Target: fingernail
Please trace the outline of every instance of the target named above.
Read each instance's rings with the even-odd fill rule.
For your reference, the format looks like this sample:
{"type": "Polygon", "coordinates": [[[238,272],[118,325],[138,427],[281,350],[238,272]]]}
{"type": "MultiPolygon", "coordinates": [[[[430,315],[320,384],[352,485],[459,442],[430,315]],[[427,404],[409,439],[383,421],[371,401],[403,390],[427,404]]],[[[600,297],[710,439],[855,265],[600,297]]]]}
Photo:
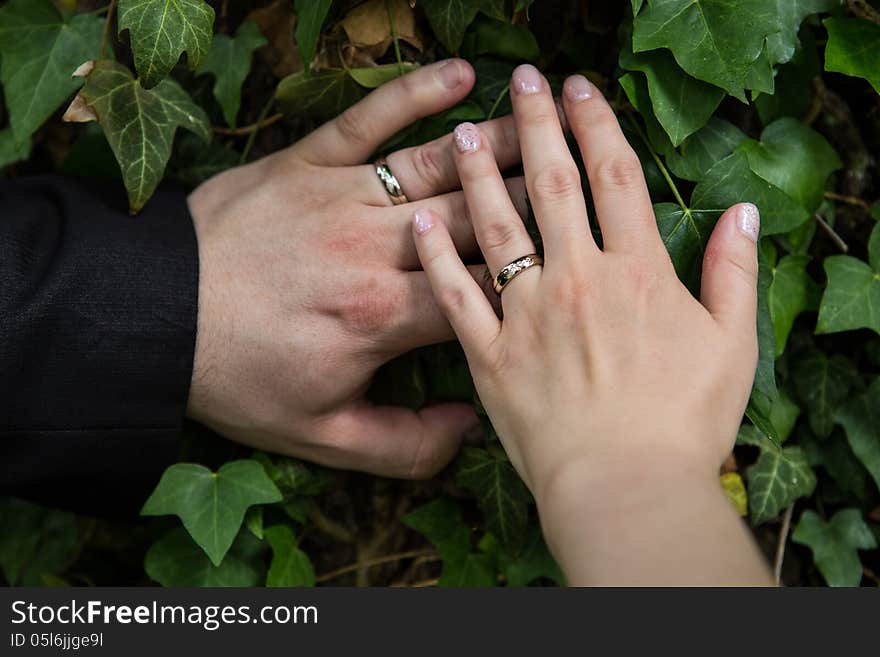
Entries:
{"type": "Polygon", "coordinates": [[[438,74],[439,77],[444,86],[448,88],[455,88],[461,83],[462,77],[461,70],[457,62],[452,61],[445,64],[439,69],[438,74]]]}
{"type": "Polygon", "coordinates": [[[759,212],[756,206],[750,203],[744,203],[739,206],[737,210],[737,215],[736,219],[738,228],[753,241],[757,242],[759,234],[760,224],[760,219],[759,212]]]}
{"type": "Polygon", "coordinates": [[[564,92],[569,101],[574,102],[579,102],[591,98],[595,91],[594,85],[585,77],[581,75],[573,75],[566,79],[564,86],[564,92]]]}
{"type": "Polygon", "coordinates": [[[480,423],[479,423],[474,426],[465,432],[463,438],[463,442],[470,445],[477,444],[485,440],[486,434],[480,423]]]}
{"type": "Polygon", "coordinates": [[[465,122],[456,127],[453,134],[455,143],[457,148],[460,153],[465,153],[477,151],[481,144],[481,140],[479,132],[477,128],[473,123],[465,122]]]}
{"type": "Polygon", "coordinates": [[[525,95],[537,93],[541,90],[543,81],[540,73],[534,66],[527,64],[518,66],[514,71],[512,77],[514,90],[519,94],[525,95]]]}
{"type": "Polygon", "coordinates": [[[413,224],[415,232],[420,235],[424,234],[432,228],[434,224],[430,211],[421,209],[415,211],[413,217],[413,224]]]}

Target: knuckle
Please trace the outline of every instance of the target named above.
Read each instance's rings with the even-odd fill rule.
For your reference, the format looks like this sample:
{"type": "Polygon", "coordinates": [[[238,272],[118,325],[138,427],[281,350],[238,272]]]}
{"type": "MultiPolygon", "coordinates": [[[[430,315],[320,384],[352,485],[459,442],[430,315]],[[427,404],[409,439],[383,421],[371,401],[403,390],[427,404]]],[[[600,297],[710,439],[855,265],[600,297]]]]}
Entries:
{"type": "Polygon", "coordinates": [[[435,146],[429,145],[423,145],[416,148],[413,154],[412,161],[412,165],[418,177],[429,187],[433,189],[443,185],[446,181],[447,175],[443,156],[435,146]]]}
{"type": "Polygon", "coordinates": [[[447,316],[459,314],[463,310],[465,303],[465,296],[464,292],[461,288],[453,286],[448,286],[438,291],[437,298],[438,305],[447,316]]]}
{"type": "Polygon", "coordinates": [[[518,226],[510,220],[494,219],[486,224],[482,231],[482,240],[487,250],[495,250],[504,249],[513,245],[518,234],[518,226]]]}
{"type": "Polygon", "coordinates": [[[344,138],[357,144],[367,143],[371,143],[371,128],[356,105],[340,114],[336,120],[336,124],[337,128],[344,138]]]}
{"type": "Polygon", "coordinates": [[[731,253],[720,246],[717,246],[708,248],[704,257],[714,266],[722,265],[728,268],[736,276],[740,278],[749,287],[756,288],[758,275],[757,266],[757,261],[747,261],[743,258],[731,253]]]}
{"type": "Polygon", "coordinates": [[[575,166],[561,165],[556,165],[545,168],[536,173],[531,184],[535,195],[549,199],[568,197],[580,192],[580,176],[575,166]]]}
{"type": "Polygon", "coordinates": [[[377,278],[369,278],[340,296],[333,309],[332,314],[338,317],[347,330],[358,335],[374,335],[388,330],[398,313],[401,303],[400,295],[395,293],[392,286],[382,285],[377,278]]]}
{"type": "Polygon", "coordinates": [[[594,178],[598,185],[613,188],[629,188],[639,183],[643,175],[640,162],[633,152],[627,155],[611,157],[599,162],[595,169],[594,178]]]}
{"type": "Polygon", "coordinates": [[[588,289],[587,285],[576,277],[572,276],[561,276],[554,280],[550,288],[550,300],[556,307],[561,309],[570,313],[578,311],[585,305],[588,289]]]}

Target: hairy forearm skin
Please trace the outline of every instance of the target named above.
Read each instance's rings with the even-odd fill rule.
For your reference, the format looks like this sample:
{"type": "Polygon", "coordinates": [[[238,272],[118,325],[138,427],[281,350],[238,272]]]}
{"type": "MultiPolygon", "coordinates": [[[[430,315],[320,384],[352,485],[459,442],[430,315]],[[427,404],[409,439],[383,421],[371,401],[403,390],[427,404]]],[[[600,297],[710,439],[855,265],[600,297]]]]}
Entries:
{"type": "Polygon", "coordinates": [[[654,459],[643,458],[627,462],[587,460],[570,463],[556,472],[535,491],[545,536],[571,586],[772,586],[773,582],[767,565],[748,529],[725,496],[712,469],[672,463],[662,466],[654,459]]]}

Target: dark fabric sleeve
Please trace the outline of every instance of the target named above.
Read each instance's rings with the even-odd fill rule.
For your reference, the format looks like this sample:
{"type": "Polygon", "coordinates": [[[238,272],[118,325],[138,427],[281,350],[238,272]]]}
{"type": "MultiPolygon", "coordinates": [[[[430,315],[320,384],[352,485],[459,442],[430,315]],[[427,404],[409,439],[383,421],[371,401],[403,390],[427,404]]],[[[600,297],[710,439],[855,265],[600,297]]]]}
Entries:
{"type": "Polygon", "coordinates": [[[198,279],[198,254],[195,233],[182,188],[162,188],[138,216],[129,216],[120,184],[97,185],[58,177],[40,177],[0,182],[0,468],[0,492],[89,513],[136,513],[165,468],[176,457],[192,372],[196,327],[198,279]]]}

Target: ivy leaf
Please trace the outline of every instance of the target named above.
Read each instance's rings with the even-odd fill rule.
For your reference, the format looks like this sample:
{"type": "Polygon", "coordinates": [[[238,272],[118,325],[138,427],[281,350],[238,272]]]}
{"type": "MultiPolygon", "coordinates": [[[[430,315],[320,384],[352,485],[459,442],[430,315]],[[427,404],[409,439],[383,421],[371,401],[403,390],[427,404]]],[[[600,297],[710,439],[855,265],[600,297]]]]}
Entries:
{"type": "Polygon", "coordinates": [[[746,155],[736,151],[713,166],[695,188],[691,200],[691,206],[695,208],[709,208],[723,210],[739,202],[750,201],[758,207],[761,215],[761,236],[785,233],[802,224],[810,218],[810,214],[780,189],[752,172],[746,155]]]}
{"type": "Polygon", "coordinates": [[[298,547],[295,537],[291,528],[285,525],[276,525],[265,529],[264,534],[273,552],[273,558],[267,576],[266,585],[270,587],[315,586],[315,573],[309,557],[298,547]]]}
{"type": "Polygon", "coordinates": [[[99,17],[89,14],[75,14],[64,18],[49,0],[11,0],[0,11],[0,82],[3,88],[11,132],[11,144],[9,134],[0,138],[0,165],[27,157],[30,137],[82,84],[82,79],[70,77],[81,63],[97,58],[103,22],[99,17]]]}
{"type": "Polygon", "coordinates": [[[466,587],[483,588],[491,587],[496,585],[496,577],[491,558],[487,555],[478,553],[468,553],[460,567],[450,571],[444,566],[443,574],[438,582],[438,586],[462,588],[466,587]]]}
{"type": "Polygon", "coordinates": [[[405,525],[419,532],[432,543],[442,558],[443,568],[439,584],[446,586],[467,581],[480,574],[482,563],[469,560],[470,548],[470,530],[463,520],[460,505],[447,497],[442,497],[412,511],[401,519],[405,525]]]}
{"type": "Polygon", "coordinates": [[[214,95],[221,107],[227,124],[234,128],[240,106],[242,85],[250,70],[253,51],[267,43],[256,24],[247,20],[239,27],[233,39],[223,33],[215,36],[209,52],[197,71],[199,73],[210,73],[215,76],[214,95]]]}
{"type": "Polygon", "coordinates": [[[146,574],[164,587],[254,587],[262,584],[262,567],[259,563],[260,542],[248,533],[241,533],[219,565],[214,565],[200,548],[195,544],[183,528],[177,528],[152,545],[147,552],[144,563],[146,574]]]}
{"type": "Polygon", "coordinates": [[[0,535],[0,565],[8,586],[43,586],[46,577],[56,575],[65,569],[75,555],[77,547],[77,534],[76,519],[72,513],[45,508],[30,502],[9,497],[0,497],[0,526],[4,527],[0,535]]]}
{"type": "Polygon", "coordinates": [[[687,209],[673,203],[660,203],[654,205],[655,216],[662,239],[669,253],[678,276],[694,294],[698,294],[700,283],[703,252],[709,236],[722,212],[715,210],[706,211],[687,209]]]}
{"type": "Polygon", "coordinates": [[[747,417],[777,444],[781,441],[772,419],[773,409],[779,398],[775,375],[774,335],[769,310],[768,294],[771,277],[769,266],[764,253],[759,249],[758,256],[757,304],[757,315],[756,326],[758,345],[758,358],[754,380],[746,412],[747,417]]]}
{"type": "Polygon", "coordinates": [[[296,41],[303,61],[306,65],[305,75],[308,77],[315,51],[324,21],[332,4],[332,0],[295,0],[296,25],[295,32],[296,41]]]}
{"type": "Polygon", "coordinates": [[[291,75],[281,81],[276,89],[276,99],[279,109],[287,116],[304,118],[319,122],[330,120],[361,99],[365,94],[364,90],[344,69],[327,69],[309,76],[305,71],[291,75]]]}
{"type": "Polygon", "coordinates": [[[799,27],[806,17],[814,14],[832,11],[840,7],[841,0],[766,0],[774,5],[778,14],[779,31],[768,36],[767,41],[768,53],[770,60],[773,64],[789,62],[793,57],[797,48],[799,27]]]}
{"type": "Polygon", "coordinates": [[[835,587],[841,586],[852,587],[859,586],[862,576],[862,565],[859,558],[858,549],[872,549],[877,547],[877,542],[869,527],[864,521],[859,510],[854,508],[839,510],[827,523],[811,510],[804,511],[791,537],[794,542],[807,546],[812,551],[814,562],[829,585],[835,587]]]}
{"type": "Polygon", "coordinates": [[[670,138],[672,145],[677,147],[690,135],[704,127],[726,94],[724,90],[691,77],[680,68],[669,51],[657,50],[637,54],[632,52],[629,39],[624,37],[620,57],[620,67],[629,70],[640,71],[645,74],[654,115],[670,138]]]}
{"type": "Polygon", "coordinates": [[[0,131],[0,169],[8,165],[28,158],[30,154],[31,146],[30,138],[25,140],[18,145],[15,141],[11,128],[8,127],[0,131]]]}
{"type": "Polygon", "coordinates": [[[858,374],[852,362],[840,354],[835,354],[830,357],[818,349],[810,349],[796,355],[790,367],[794,390],[806,413],[812,431],[821,439],[830,435],[834,425],[834,416],[841,403],[847,399],[858,374]]]}
{"type": "Polygon", "coordinates": [[[808,113],[813,96],[812,89],[813,79],[820,74],[821,69],[816,43],[812,30],[805,28],[800,33],[800,44],[790,62],[780,67],[775,78],[775,94],[762,94],[753,100],[762,123],[766,126],[784,115],[799,119],[808,113]]]}
{"type": "Polygon", "coordinates": [[[775,354],[778,358],[784,351],[788,337],[795,319],[802,311],[817,310],[821,290],[807,274],[806,268],[811,259],[806,255],[787,255],[771,266],[772,279],[768,293],[770,315],[773,325],[775,340],[775,354]]]}
{"type": "Polygon", "coordinates": [[[823,22],[829,34],[825,52],[825,70],[865,78],[879,94],[880,92],[880,40],[880,26],[865,20],[854,18],[832,17],[823,22]]]}
{"type": "Polygon", "coordinates": [[[527,25],[522,23],[512,24],[505,20],[496,20],[478,17],[463,42],[462,53],[468,59],[473,59],[482,55],[493,55],[517,62],[529,61],[536,62],[540,56],[540,48],[536,38],[527,25]]]}
{"type": "Polygon", "coordinates": [[[186,134],[180,139],[174,152],[170,167],[173,176],[191,188],[194,188],[206,180],[221,172],[239,165],[240,154],[226,146],[216,143],[207,144],[199,138],[191,134],[186,134]]]}
{"type": "Polygon", "coordinates": [[[473,21],[478,11],[482,11],[489,16],[501,20],[507,19],[503,0],[421,0],[420,4],[435,35],[445,48],[451,52],[457,52],[461,45],[466,29],[473,21]]]}
{"type": "Polygon", "coordinates": [[[836,152],[821,135],[798,120],[786,116],[765,127],[760,141],[749,140],[741,144],[737,150],[746,154],[750,167],[757,175],[779,188],[811,214],[815,212],[823,200],[823,192],[827,178],[835,170],[843,165],[836,152]]]}
{"type": "Polygon", "coordinates": [[[742,517],[748,516],[748,503],[747,492],[743,481],[738,472],[727,472],[720,475],[720,483],[724,491],[726,496],[736,509],[738,514],[742,517]]]}
{"type": "Polygon", "coordinates": [[[766,38],[780,30],[779,13],[776,4],[765,0],[744,0],[734,3],[724,0],[665,0],[649,3],[634,19],[633,49],[637,52],[662,48],[669,48],[682,68],[695,78],[721,87],[740,100],[746,102],[744,90],[750,70],[763,51],[766,38]]]}
{"type": "Polygon", "coordinates": [[[850,447],[854,453],[871,475],[880,490],[880,378],[877,378],[865,392],[842,405],[838,410],[835,416],[835,420],[844,427],[850,447]]]}
{"type": "Polygon", "coordinates": [[[252,505],[278,502],[283,499],[277,488],[267,476],[262,466],[254,460],[239,460],[224,464],[216,473],[201,465],[189,463],[178,463],[167,468],[156,488],[143,507],[141,514],[149,516],[166,515],[177,515],[194,540],[205,552],[215,566],[220,564],[240,529],[247,509],[252,505]]]}
{"type": "Polygon", "coordinates": [[[120,165],[131,208],[134,213],[144,206],[160,182],[171,154],[173,138],[178,126],[183,127],[200,136],[207,142],[211,139],[210,125],[205,112],[191,100],[187,93],[173,80],[164,80],[151,90],[144,89],[132,76],[128,68],[111,61],[103,60],[96,63],[79,95],[94,112],[120,165]]]}
{"type": "Polygon", "coordinates": [[[176,65],[182,53],[186,51],[189,68],[195,71],[211,48],[215,14],[213,8],[202,0],[120,0],[118,11],[118,33],[129,30],[134,63],[144,87],[149,88],[158,84],[176,65]]]}
{"type": "Polygon", "coordinates": [[[747,137],[739,128],[722,119],[713,116],[705,126],[684,140],[678,150],[670,151],[666,157],[667,166],[677,177],[696,182],[703,178],[712,166],[732,153],[747,137]]]}
{"type": "Polygon", "coordinates": [[[352,68],[348,71],[352,78],[361,86],[371,89],[376,88],[390,81],[419,68],[418,64],[404,62],[400,64],[396,63],[370,67],[352,68]]]}
{"type": "Polygon", "coordinates": [[[816,479],[800,447],[777,447],[768,442],[762,443],[762,450],[757,462],[746,470],[748,482],[748,502],[751,513],[752,524],[756,526],[775,516],[799,498],[811,495],[816,485],[816,479]]]}
{"type": "Polygon", "coordinates": [[[880,224],[876,224],[871,234],[868,246],[869,264],[851,256],[837,255],[826,257],[823,263],[828,282],[821,301],[816,329],[817,334],[838,332],[863,328],[868,328],[880,334],[880,224]]]}
{"type": "Polygon", "coordinates": [[[561,586],[565,584],[565,580],[560,568],[547,547],[540,529],[530,525],[524,547],[514,559],[503,552],[501,556],[501,569],[506,578],[508,587],[522,587],[527,586],[539,578],[549,579],[561,586]]]}
{"type": "Polygon", "coordinates": [[[516,554],[522,546],[528,525],[529,508],[531,501],[531,495],[508,460],[483,449],[472,447],[465,447],[457,460],[455,478],[457,485],[475,494],[486,521],[486,529],[498,538],[501,543],[509,552],[516,554]]]}

